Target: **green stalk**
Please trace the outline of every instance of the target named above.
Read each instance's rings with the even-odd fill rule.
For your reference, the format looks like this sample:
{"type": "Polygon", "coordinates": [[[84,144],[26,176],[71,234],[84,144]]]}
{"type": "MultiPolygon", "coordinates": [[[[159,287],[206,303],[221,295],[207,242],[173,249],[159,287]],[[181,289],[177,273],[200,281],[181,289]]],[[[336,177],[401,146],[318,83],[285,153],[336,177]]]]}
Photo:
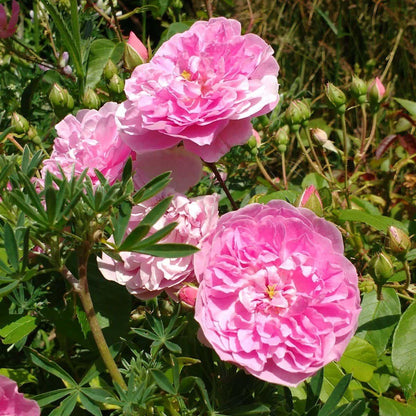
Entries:
{"type": "Polygon", "coordinates": [[[348,141],[346,125],[345,113],[343,113],[342,115],[341,113],[342,131],[343,138],[344,158],[344,186],[345,196],[348,208],[350,208],[349,194],[348,179],[348,141]]]}
{"type": "Polygon", "coordinates": [[[127,386],[111,354],[98,321],[89,290],[87,275],[87,267],[90,250],[90,246],[88,242],[85,242],[79,251],[78,271],[79,275],[78,289],[77,292],[80,299],[88,320],[92,334],[102,359],[110,374],[114,382],[120,385],[121,388],[127,390],[127,386]]]}

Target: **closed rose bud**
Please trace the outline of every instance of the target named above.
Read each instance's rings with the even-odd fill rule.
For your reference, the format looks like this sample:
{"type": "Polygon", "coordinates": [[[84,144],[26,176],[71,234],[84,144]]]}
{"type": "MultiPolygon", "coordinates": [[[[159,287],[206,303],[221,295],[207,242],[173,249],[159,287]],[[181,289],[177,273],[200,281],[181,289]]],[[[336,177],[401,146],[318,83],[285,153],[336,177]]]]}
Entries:
{"type": "Polygon", "coordinates": [[[88,88],[85,92],[82,99],[82,102],[85,107],[89,109],[97,109],[101,106],[101,101],[99,97],[92,88],[88,88]]]}
{"type": "Polygon", "coordinates": [[[25,132],[26,134],[29,129],[29,123],[27,119],[23,116],[15,112],[12,115],[11,121],[11,125],[15,133],[20,134],[24,134],[25,132]]]}
{"type": "Polygon", "coordinates": [[[136,67],[141,64],[147,62],[148,58],[148,54],[147,50],[141,41],[137,37],[132,31],[130,33],[129,39],[125,46],[124,56],[124,60],[126,68],[131,71],[136,67]]]}
{"type": "Polygon", "coordinates": [[[113,92],[117,94],[120,94],[124,89],[124,81],[116,74],[114,74],[111,78],[108,84],[108,88],[113,92]]]}
{"type": "Polygon", "coordinates": [[[384,86],[378,77],[376,77],[370,84],[368,88],[368,98],[370,105],[371,108],[372,106],[373,111],[377,111],[378,107],[384,96],[386,91],[384,86]]]}
{"type": "Polygon", "coordinates": [[[286,125],[278,129],[276,136],[276,141],[278,148],[279,152],[284,153],[285,153],[287,149],[287,145],[288,145],[290,140],[289,135],[289,127],[290,126],[286,125]]]}
{"type": "Polygon", "coordinates": [[[49,99],[51,103],[54,108],[64,108],[66,105],[68,97],[68,91],[59,85],[59,84],[55,83],[52,88],[49,95],[49,99]]]}
{"type": "Polygon", "coordinates": [[[297,100],[293,100],[288,107],[285,112],[285,120],[289,125],[292,131],[298,131],[302,125],[304,125],[310,119],[311,113],[309,106],[305,101],[297,100]]]}
{"type": "Polygon", "coordinates": [[[300,197],[296,205],[299,207],[308,208],[316,214],[321,217],[323,216],[323,206],[322,201],[318,192],[314,185],[309,185],[304,191],[300,197]]]}
{"type": "Polygon", "coordinates": [[[118,69],[111,59],[109,59],[106,64],[103,71],[104,77],[108,80],[110,80],[113,76],[114,75],[118,73],[118,69]]]}
{"type": "Polygon", "coordinates": [[[194,286],[186,285],[182,286],[182,287],[178,293],[178,297],[181,302],[187,306],[191,308],[195,308],[196,299],[198,288],[194,286]]]}
{"type": "Polygon", "coordinates": [[[314,128],[310,130],[310,132],[313,138],[325,149],[333,152],[338,153],[338,151],[331,140],[328,139],[328,135],[327,134],[324,130],[318,128],[314,128]]]}
{"type": "Polygon", "coordinates": [[[331,83],[327,83],[325,89],[325,93],[327,98],[330,103],[336,110],[339,114],[341,114],[345,113],[346,109],[346,102],[347,100],[345,94],[338,88],[331,83]]]}
{"type": "Polygon", "coordinates": [[[394,254],[398,255],[407,253],[411,247],[411,242],[409,236],[402,230],[391,225],[388,229],[389,243],[389,247],[394,254]]]}
{"type": "Polygon", "coordinates": [[[352,96],[356,99],[359,104],[362,104],[366,102],[367,96],[367,85],[365,81],[354,75],[353,78],[351,85],[351,92],[352,96]]]}
{"type": "Polygon", "coordinates": [[[373,258],[372,262],[372,266],[374,273],[373,277],[375,282],[378,284],[384,284],[393,274],[393,265],[390,259],[386,253],[380,252],[373,258]]]}

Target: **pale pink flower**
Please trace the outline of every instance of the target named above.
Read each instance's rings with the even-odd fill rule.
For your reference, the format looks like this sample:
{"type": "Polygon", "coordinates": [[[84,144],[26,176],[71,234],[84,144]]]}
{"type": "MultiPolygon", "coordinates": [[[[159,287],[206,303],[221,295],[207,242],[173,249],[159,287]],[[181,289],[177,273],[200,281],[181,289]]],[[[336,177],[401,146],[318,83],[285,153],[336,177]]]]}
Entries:
{"type": "Polygon", "coordinates": [[[80,175],[86,168],[94,186],[100,182],[93,168],[98,169],[111,184],[120,178],[125,163],[132,151],[120,140],[115,123],[115,114],[118,104],[110,102],[105,104],[98,110],[80,110],[76,117],[69,115],[56,125],[58,136],[54,141],[53,150],[50,159],[45,160],[42,172],[42,178],[49,171],[60,178],[59,164],[62,168],[67,178],[71,177],[72,170],[76,176],[80,175]]]}
{"type": "Polygon", "coordinates": [[[188,31],[175,35],[162,45],[149,63],[136,67],[130,79],[126,81],[125,91],[128,99],[120,107],[117,113],[117,121],[122,139],[137,153],[173,147],[182,141],[186,149],[195,153],[208,162],[216,161],[227,152],[232,146],[245,143],[252,134],[251,118],[264,114],[272,110],[279,100],[277,77],[279,67],[273,56],[273,49],[255,34],[241,35],[241,24],[235,20],[221,17],[195,23],[188,31]]]}
{"type": "MultiPolygon", "coordinates": [[[[129,292],[142,299],[146,299],[156,296],[164,290],[171,294],[177,291],[182,283],[194,281],[195,277],[193,266],[193,255],[180,258],[160,258],[133,252],[120,252],[122,262],[117,261],[107,255],[103,254],[102,259],[98,259],[99,269],[105,278],[126,286],[129,292]]],[[[178,222],[177,227],[159,243],[182,243],[194,245],[199,247],[203,238],[215,227],[218,219],[218,195],[211,195],[188,199],[185,195],[176,194],[173,199],[166,213],[151,229],[151,234],[172,222],[178,222]]],[[[127,234],[133,230],[151,209],[157,201],[148,201],[133,208],[131,219],[127,229],[127,234]]]]}
{"type": "Polygon", "coordinates": [[[200,283],[195,308],[195,318],[202,328],[202,336],[215,350],[222,360],[234,363],[262,380],[289,386],[295,386],[331,361],[339,359],[356,329],[360,306],[360,300],[355,267],[343,256],[343,244],[341,234],[334,225],[318,217],[308,209],[294,207],[284,201],[274,200],[265,205],[252,204],[221,217],[214,231],[205,239],[200,251],[195,254],[194,265],[197,278],[200,283]]]}
{"type": "Polygon", "coordinates": [[[7,38],[13,36],[16,31],[20,8],[18,2],[14,0],[12,2],[12,8],[9,22],[7,19],[7,15],[4,6],[0,3],[0,38],[7,38]]]}
{"type": "Polygon", "coordinates": [[[201,178],[202,174],[202,161],[198,156],[186,150],[182,145],[171,149],[167,149],[135,155],[135,160],[133,163],[133,168],[134,172],[133,179],[136,188],[140,188],[155,177],[167,171],[171,171],[171,181],[169,184],[169,189],[179,193],[185,193],[193,186],[197,184],[201,178]]]}
{"type": "Polygon", "coordinates": [[[18,386],[14,381],[0,374],[0,415],[9,416],[40,416],[40,408],[36,401],[32,400],[26,399],[23,394],[18,392],[18,386]]]}
{"type": "Polygon", "coordinates": [[[132,32],[130,32],[128,42],[127,40],[127,45],[129,45],[137,54],[140,58],[143,63],[148,61],[148,52],[145,46],[144,45],[136,35],[132,32]]]}

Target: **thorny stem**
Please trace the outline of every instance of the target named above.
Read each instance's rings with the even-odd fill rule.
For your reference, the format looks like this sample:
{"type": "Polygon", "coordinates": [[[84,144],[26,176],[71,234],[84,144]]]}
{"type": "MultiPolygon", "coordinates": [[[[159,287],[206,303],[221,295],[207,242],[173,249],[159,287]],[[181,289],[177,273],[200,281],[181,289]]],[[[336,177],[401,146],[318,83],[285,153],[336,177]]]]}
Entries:
{"type": "Polygon", "coordinates": [[[205,163],[211,170],[213,172],[221,187],[224,191],[231,204],[233,210],[237,210],[239,208],[238,207],[230,192],[222,178],[215,164],[216,163],[206,162],[205,163]]]}
{"type": "Polygon", "coordinates": [[[260,170],[265,178],[276,190],[280,190],[280,189],[273,180],[268,173],[265,168],[258,156],[256,154],[256,162],[260,170]]]}
{"type": "Polygon", "coordinates": [[[364,150],[366,134],[367,126],[367,118],[366,107],[364,103],[362,105],[361,103],[362,121],[361,141],[360,154],[361,155],[362,155],[364,150]]]}
{"type": "Polygon", "coordinates": [[[114,382],[116,382],[122,388],[127,390],[127,386],[111,354],[96,315],[89,289],[87,277],[87,267],[90,250],[90,243],[85,241],[79,250],[78,267],[79,281],[74,277],[70,271],[65,268],[62,272],[64,276],[71,284],[80,299],[88,320],[90,328],[99,352],[103,361],[107,368],[114,382]]]}

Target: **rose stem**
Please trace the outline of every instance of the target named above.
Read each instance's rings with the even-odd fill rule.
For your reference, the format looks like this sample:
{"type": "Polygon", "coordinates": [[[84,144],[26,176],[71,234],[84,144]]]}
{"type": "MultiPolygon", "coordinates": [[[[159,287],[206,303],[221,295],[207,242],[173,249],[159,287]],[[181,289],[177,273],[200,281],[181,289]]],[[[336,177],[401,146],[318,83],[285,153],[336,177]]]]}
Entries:
{"type": "Polygon", "coordinates": [[[85,242],[79,251],[78,269],[79,277],[78,285],[75,287],[81,301],[89,323],[92,334],[102,359],[108,370],[114,382],[118,383],[123,389],[127,390],[127,386],[111,354],[96,315],[89,289],[87,277],[87,267],[90,250],[89,242],[85,242]]]}
{"type": "Polygon", "coordinates": [[[211,163],[205,162],[205,163],[211,170],[220,184],[221,187],[224,191],[232,206],[233,210],[237,210],[238,208],[237,204],[236,203],[230,193],[217,168],[216,167],[215,163],[211,163]]]}

